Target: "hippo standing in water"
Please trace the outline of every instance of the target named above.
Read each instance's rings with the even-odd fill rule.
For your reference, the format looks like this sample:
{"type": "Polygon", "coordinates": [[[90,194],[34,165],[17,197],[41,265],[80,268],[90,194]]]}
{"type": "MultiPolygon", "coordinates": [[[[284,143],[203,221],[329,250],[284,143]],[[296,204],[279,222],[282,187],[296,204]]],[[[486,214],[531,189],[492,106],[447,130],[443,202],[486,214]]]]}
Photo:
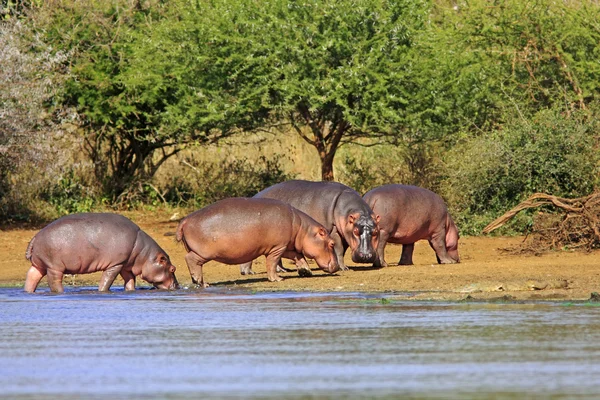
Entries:
{"type": "Polygon", "coordinates": [[[436,253],[438,263],[443,264],[457,263],[460,261],[458,253],[458,231],[447,210],[446,204],[440,196],[429,190],[419,187],[395,184],[381,186],[371,190],[364,195],[365,200],[376,214],[380,215],[380,240],[377,251],[381,266],[387,266],[384,257],[384,249],[387,242],[403,245],[402,252],[399,265],[413,265],[412,256],[415,242],[426,238],[436,253]]]}
{"type": "Polygon", "coordinates": [[[63,292],[63,274],[84,274],[103,271],[99,286],[99,291],[108,291],[118,274],[125,280],[125,290],[135,290],[135,280],[138,275],[159,289],[178,289],[178,283],[174,274],[175,268],[171,263],[169,257],[155,241],[130,220],[121,215],[109,213],[83,213],[69,215],[56,220],[38,232],[30,242],[26,252],[26,259],[31,261],[32,265],[27,274],[24,290],[28,292],[34,292],[42,278],[46,275],[51,292],[63,292]]]}
{"type": "Polygon", "coordinates": [[[205,263],[212,260],[227,264],[236,264],[248,262],[262,255],[266,256],[267,273],[269,281],[280,281],[284,278],[277,276],[276,269],[282,257],[298,260],[304,256],[315,259],[320,268],[330,273],[334,273],[339,269],[333,248],[334,244],[324,227],[304,213],[282,202],[272,199],[230,198],[216,202],[185,217],[178,226],[176,232],[176,239],[184,244],[187,254],[185,258],[193,282],[204,287],[208,286],[203,277],[202,268],[205,263]]]}
{"type": "MultiPolygon", "coordinates": [[[[291,180],[274,185],[265,189],[254,196],[254,198],[270,198],[283,201],[304,212],[323,225],[330,234],[335,244],[335,251],[340,269],[348,270],[344,262],[344,253],[349,246],[352,251],[352,261],[360,263],[378,263],[375,250],[379,242],[379,230],[377,224],[379,219],[356,191],[342,184],[335,182],[315,182],[300,180],[291,180]]],[[[300,259],[296,262],[300,275],[311,275],[305,260],[300,259]]],[[[252,274],[251,261],[240,266],[241,274],[252,274]]]]}

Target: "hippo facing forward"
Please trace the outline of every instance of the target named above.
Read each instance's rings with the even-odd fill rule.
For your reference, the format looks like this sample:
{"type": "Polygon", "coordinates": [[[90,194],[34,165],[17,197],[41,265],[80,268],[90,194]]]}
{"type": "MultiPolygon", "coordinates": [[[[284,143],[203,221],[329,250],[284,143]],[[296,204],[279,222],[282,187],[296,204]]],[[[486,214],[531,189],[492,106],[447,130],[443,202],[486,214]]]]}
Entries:
{"type": "Polygon", "coordinates": [[[138,275],[159,289],[177,289],[178,285],[174,272],[175,268],[171,263],[169,257],[155,241],[130,220],[123,216],[110,213],[83,213],[65,216],[51,223],[36,234],[29,244],[26,253],[26,258],[33,263],[27,274],[25,285],[25,292],[34,292],[42,278],[46,275],[51,292],[63,292],[62,278],[64,274],[83,274],[103,271],[99,286],[99,291],[108,291],[118,274],[125,280],[125,290],[135,290],[135,280],[138,275]]]}
{"type": "Polygon", "coordinates": [[[211,259],[227,264],[235,264],[248,262],[262,255],[266,255],[268,281],[279,281],[283,279],[277,275],[276,269],[282,257],[298,260],[304,256],[315,259],[319,267],[332,274],[339,269],[333,249],[334,244],[324,227],[302,212],[280,201],[269,199],[239,198],[229,198],[215,203],[193,213],[184,218],[177,227],[176,234],[177,241],[182,241],[188,253],[185,257],[193,282],[204,287],[209,286],[203,280],[202,266],[211,259]]]}
{"type": "MultiPolygon", "coordinates": [[[[356,191],[342,184],[335,182],[315,182],[299,180],[292,180],[277,184],[265,189],[254,196],[254,198],[270,198],[283,201],[304,212],[323,225],[330,234],[335,244],[335,251],[340,269],[347,270],[344,261],[344,253],[349,246],[352,251],[352,261],[361,263],[378,262],[375,249],[377,248],[379,240],[379,230],[377,224],[378,219],[370,208],[356,191]]],[[[251,262],[241,266],[241,274],[251,273],[251,262]]],[[[304,266],[305,270],[310,274],[310,270],[306,270],[306,264],[300,260],[296,263],[300,268],[304,266]]]]}
{"type": "Polygon", "coordinates": [[[384,249],[387,242],[404,245],[399,263],[401,265],[411,265],[414,243],[422,239],[427,239],[436,253],[439,264],[459,263],[458,246],[459,233],[448,212],[443,199],[432,191],[419,187],[395,184],[381,186],[371,190],[364,195],[364,199],[381,218],[379,225],[380,229],[380,240],[377,251],[381,266],[387,266],[384,257],[384,249]]]}

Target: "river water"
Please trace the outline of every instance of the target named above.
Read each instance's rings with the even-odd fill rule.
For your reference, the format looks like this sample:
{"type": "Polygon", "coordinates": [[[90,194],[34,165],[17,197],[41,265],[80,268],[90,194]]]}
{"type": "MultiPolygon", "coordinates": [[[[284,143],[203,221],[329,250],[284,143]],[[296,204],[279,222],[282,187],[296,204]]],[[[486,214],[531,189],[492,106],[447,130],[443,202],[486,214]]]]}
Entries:
{"type": "Polygon", "coordinates": [[[27,296],[18,289],[0,289],[0,399],[77,399],[81,398],[176,399],[216,398],[221,399],[440,398],[449,399],[598,398],[600,394],[600,306],[556,303],[512,304],[412,302],[398,297],[349,293],[322,294],[308,293],[253,293],[221,289],[165,291],[139,290],[131,294],[117,290],[103,295],[91,289],[71,289],[61,296],[42,292],[27,296]]]}

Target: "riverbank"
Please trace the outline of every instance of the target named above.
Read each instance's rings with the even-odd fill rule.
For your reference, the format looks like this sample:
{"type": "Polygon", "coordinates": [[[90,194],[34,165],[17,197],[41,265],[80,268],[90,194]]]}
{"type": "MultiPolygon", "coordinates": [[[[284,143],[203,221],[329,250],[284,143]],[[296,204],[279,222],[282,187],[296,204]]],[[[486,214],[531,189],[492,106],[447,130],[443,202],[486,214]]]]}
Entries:
{"type": "MultiPolygon", "coordinates": [[[[458,243],[462,263],[453,265],[438,265],[433,251],[426,241],[416,243],[412,266],[397,266],[402,246],[389,244],[386,248],[386,259],[391,266],[381,269],[373,269],[368,265],[357,265],[351,261],[347,253],[346,261],[352,270],[331,275],[321,272],[312,261],[313,277],[299,277],[296,272],[280,273],[286,279],[280,283],[267,281],[264,258],[257,260],[253,267],[255,275],[241,276],[238,267],[211,262],[204,267],[205,280],[213,286],[225,287],[234,286],[255,291],[383,292],[410,292],[414,300],[459,300],[467,298],[478,299],[504,298],[510,300],[588,300],[592,292],[600,292],[600,251],[587,252],[552,252],[540,256],[518,255],[509,254],[504,249],[517,245],[523,238],[515,237],[464,237],[458,243]]],[[[0,286],[22,286],[29,266],[23,255],[29,241],[39,229],[13,227],[5,227],[0,233],[0,286]]],[[[185,263],[183,246],[177,243],[172,235],[177,225],[176,216],[166,212],[146,213],[124,213],[155,239],[170,256],[177,269],[177,277],[182,286],[192,286],[191,280],[185,263]]],[[[68,292],[68,285],[97,285],[100,274],[65,276],[64,282],[68,292]]],[[[295,269],[289,261],[284,261],[285,266],[295,269]]],[[[119,277],[113,286],[123,285],[119,277]]],[[[44,278],[40,286],[47,285],[44,278]]]]}

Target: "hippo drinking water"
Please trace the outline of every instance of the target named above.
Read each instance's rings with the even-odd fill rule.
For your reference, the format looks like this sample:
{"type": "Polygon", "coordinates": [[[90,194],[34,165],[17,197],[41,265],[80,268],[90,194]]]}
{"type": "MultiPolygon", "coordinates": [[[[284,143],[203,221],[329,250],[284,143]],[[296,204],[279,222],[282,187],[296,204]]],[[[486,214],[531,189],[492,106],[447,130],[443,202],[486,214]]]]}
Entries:
{"type": "Polygon", "coordinates": [[[182,220],[176,230],[177,241],[182,241],[188,253],[185,257],[193,282],[204,287],[209,285],[203,280],[202,266],[211,259],[227,264],[235,264],[248,262],[262,255],[266,255],[267,273],[269,281],[279,281],[283,279],[277,275],[276,269],[282,257],[298,260],[304,256],[315,259],[319,267],[332,274],[339,269],[333,248],[335,244],[323,226],[304,213],[280,201],[269,199],[239,198],[229,198],[212,204],[189,215],[182,220]]]}
{"type": "MultiPolygon", "coordinates": [[[[352,251],[352,261],[361,263],[378,262],[375,249],[377,248],[379,240],[379,230],[377,224],[379,219],[356,191],[342,184],[335,182],[315,182],[300,180],[292,180],[277,184],[265,189],[254,196],[254,198],[270,198],[283,201],[304,212],[323,225],[330,234],[335,244],[335,251],[340,269],[348,270],[344,262],[344,253],[349,246],[352,251]]],[[[309,275],[310,273],[304,260],[298,260],[299,273],[309,275]],[[301,272],[300,268],[304,268],[305,273],[301,272]]],[[[250,262],[240,266],[242,275],[252,273],[251,267],[252,263],[250,262]]]]}
{"type": "Polygon", "coordinates": [[[384,257],[384,249],[387,242],[399,244],[404,244],[399,265],[413,265],[412,258],[415,242],[422,239],[427,239],[436,253],[439,264],[459,263],[458,246],[459,233],[448,212],[443,199],[432,191],[419,187],[395,184],[390,184],[375,188],[365,194],[364,198],[374,212],[381,216],[380,225],[380,240],[377,252],[381,266],[387,266],[384,257]]]}
{"type": "Polygon", "coordinates": [[[83,274],[103,271],[99,286],[99,291],[108,291],[118,274],[125,280],[125,290],[135,290],[135,277],[141,275],[143,279],[161,289],[178,289],[178,283],[174,274],[175,268],[171,263],[169,257],[155,241],[130,220],[121,215],[109,213],[83,213],[65,216],[51,223],[36,234],[29,244],[26,253],[26,257],[32,265],[27,274],[24,290],[34,293],[41,279],[46,275],[51,292],[63,292],[62,278],[64,274],[83,274]]]}

